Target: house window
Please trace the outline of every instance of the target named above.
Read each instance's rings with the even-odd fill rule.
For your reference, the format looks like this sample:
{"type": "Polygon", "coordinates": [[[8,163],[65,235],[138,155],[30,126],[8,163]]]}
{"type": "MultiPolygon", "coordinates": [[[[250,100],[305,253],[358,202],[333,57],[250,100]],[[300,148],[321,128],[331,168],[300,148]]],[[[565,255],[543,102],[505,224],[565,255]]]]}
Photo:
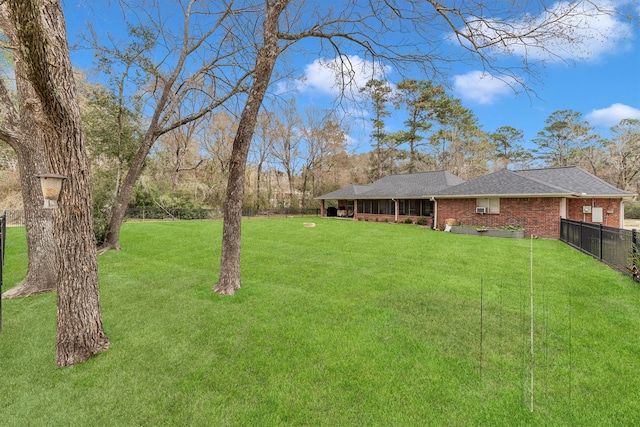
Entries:
{"type": "Polygon", "coordinates": [[[500,198],[477,198],[476,207],[483,207],[487,208],[487,213],[494,214],[500,214],[500,198]]]}
{"type": "Polygon", "coordinates": [[[395,203],[391,200],[383,199],[377,201],[378,203],[378,208],[377,213],[380,214],[394,214],[395,210],[395,203]]]}
{"type": "Polygon", "coordinates": [[[421,215],[424,216],[428,216],[433,214],[433,204],[434,203],[429,200],[422,200],[421,203],[421,215]]]}

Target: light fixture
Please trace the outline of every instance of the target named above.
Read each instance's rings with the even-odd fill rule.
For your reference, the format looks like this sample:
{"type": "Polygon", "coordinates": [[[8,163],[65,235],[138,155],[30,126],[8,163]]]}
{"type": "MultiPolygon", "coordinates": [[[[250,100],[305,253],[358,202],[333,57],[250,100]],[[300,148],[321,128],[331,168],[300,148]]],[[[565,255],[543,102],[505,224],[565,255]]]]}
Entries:
{"type": "Polygon", "coordinates": [[[57,202],[61,191],[62,185],[63,180],[66,179],[66,176],[54,174],[42,174],[36,175],[40,180],[42,192],[44,199],[44,203],[43,207],[49,209],[59,208],[57,202]]]}

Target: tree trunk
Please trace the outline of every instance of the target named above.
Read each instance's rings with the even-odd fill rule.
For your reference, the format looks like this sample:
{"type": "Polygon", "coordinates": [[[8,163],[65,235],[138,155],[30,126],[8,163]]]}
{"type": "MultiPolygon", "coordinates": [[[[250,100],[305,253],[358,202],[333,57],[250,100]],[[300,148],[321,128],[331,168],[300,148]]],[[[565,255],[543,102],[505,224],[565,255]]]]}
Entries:
{"type": "Polygon", "coordinates": [[[54,246],[57,257],[58,308],[56,362],[61,367],[86,361],[91,356],[107,349],[110,344],[103,331],[99,298],[97,256],[92,217],[92,201],[90,192],[88,162],[85,150],[74,78],[69,57],[64,18],[60,4],[55,0],[8,0],[7,3],[16,32],[18,44],[15,51],[16,62],[23,61],[26,76],[33,86],[42,107],[38,120],[42,123],[44,148],[48,172],[67,176],[59,202],[59,208],[53,211],[54,246]]]}
{"type": "MultiPolygon", "coordinates": [[[[1,138],[13,148],[17,156],[24,211],[28,258],[28,267],[25,279],[2,295],[2,298],[18,298],[56,290],[56,262],[53,241],[53,222],[51,212],[42,208],[43,199],[37,174],[46,172],[42,136],[43,132],[38,119],[38,112],[41,106],[29,81],[24,78],[25,74],[23,63],[16,60],[15,67],[16,91],[19,106],[17,110],[13,107],[13,103],[5,87],[1,87],[0,104],[5,112],[5,129],[13,130],[14,138],[1,138]]],[[[2,9],[2,28],[12,44],[16,44],[16,34],[5,9],[2,9]]]]}
{"type": "Polygon", "coordinates": [[[254,81],[240,119],[236,136],[234,140],[231,158],[224,213],[224,219],[219,282],[212,288],[214,292],[225,295],[232,295],[240,288],[241,230],[242,208],[244,193],[244,185],[246,164],[250,145],[256,125],[258,113],[262,104],[277,59],[280,52],[277,39],[278,18],[288,4],[287,0],[277,0],[272,3],[267,3],[267,12],[263,26],[264,34],[264,43],[257,55],[255,68],[254,81]]]}
{"type": "Polygon", "coordinates": [[[143,143],[139,148],[123,181],[120,191],[115,199],[111,214],[106,241],[102,249],[103,251],[111,249],[121,250],[119,242],[120,231],[126,212],[127,207],[132,195],[135,184],[144,166],[147,157],[155,140],[152,136],[152,132],[150,129],[145,136],[143,143]]]}
{"type": "Polygon", "coordinates": [[[42,293],[56,291],[56,264],[53,235],[53,221],[50,210],[42,208],[43,200],[41,194],[39,179],[35,175],[45,170],[34,166],[39,162],[34,162],[28,154],[29,148],[22,146],[18,155],[24,208],[28,258],[28,269],[25,279],[1,295],[4,299],[24,297],[42,293]]]}

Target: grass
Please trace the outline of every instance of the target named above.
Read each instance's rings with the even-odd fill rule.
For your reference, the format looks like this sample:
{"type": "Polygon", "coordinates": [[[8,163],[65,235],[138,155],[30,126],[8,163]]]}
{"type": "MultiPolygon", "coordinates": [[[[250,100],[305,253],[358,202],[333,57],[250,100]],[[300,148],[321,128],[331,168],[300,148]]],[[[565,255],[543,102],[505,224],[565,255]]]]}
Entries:
{"type": "MultiPolygon", "coordinates": [[[[318,219],[314,228],[302,227],[309,218],[251,219],[243,223],[242,289],[233,297],[221,297],[210,291],[218,275],[222,223],[217,221],[129,223],[122,228],[122,251],[106,253],[99,258],[103,320],[112,348],[87,362],[70,368],[55,367],[55,295],[3,301],[3,331],[0,335],[0,424],[8,426],[36,425],[256,425],[386,426],[429,425],[638,425],[640,421],[640,387],[635,379],[640,369],[638,326],[640,322],[640,289],[633,281],[558,241],[533,240],[535,321],[534,411],[530,413],[529,299],[530,241],[456,235],[411,226],[318,219]]],[[[23,229],[9,229],[5,270],[5,290],[25,276],[26,256],[23,229]]]]}

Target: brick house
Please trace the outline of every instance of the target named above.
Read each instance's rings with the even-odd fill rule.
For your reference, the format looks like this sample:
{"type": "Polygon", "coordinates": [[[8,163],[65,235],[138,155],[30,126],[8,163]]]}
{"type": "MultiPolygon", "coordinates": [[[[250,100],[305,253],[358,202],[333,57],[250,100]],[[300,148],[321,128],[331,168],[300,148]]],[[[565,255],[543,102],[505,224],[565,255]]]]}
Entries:
{"type": "Polygon", "coordinates": [[[347,217],[362,220],[373,221],[404,222],[408,217],[415,223],[420,217],[427,218],[427,225],[432,225],[435,214],[435,201],[428,195],[464,182],[465,181],[446,171],[431,171],[425,172],[387,176],[368,185],[352,185],[318,197],[321,202],[321,216],[347,217]],[[325,200],[337,200],[337,207],[325,208],[325,200]]]}
{"type": "Polygon", "coordinates": [[[339,206],[346,207],[346,217],[403,222],[404,218],[426,217],[433,228],[444,229],[446,219],[453,218],[457,224],[495,228],[510,226],[519,227],[524,230],[526,236],[532,235],[544,238],[559,239],[561,218],[591,222],[614,227],[622,227],[624,220],[624,201],[632,198],[634,194],[614,187],[593,175],[577,167],[552,168],[515,171],[504,169],[466,182],[447,172],[427,172],[423,174],[396,175],[379,180],[367,186],[353,186],[319,197],[322,202],[322,215],[325,215],[324,200],[337,197],[339,206]],[[429,178],[437,181],[421,190],[414,187],[429,178]],[[405,193],[405,182],[412,190],[405,193]],[[411,197],[403,198],[402,194],[411,194],[411,197]]]}

